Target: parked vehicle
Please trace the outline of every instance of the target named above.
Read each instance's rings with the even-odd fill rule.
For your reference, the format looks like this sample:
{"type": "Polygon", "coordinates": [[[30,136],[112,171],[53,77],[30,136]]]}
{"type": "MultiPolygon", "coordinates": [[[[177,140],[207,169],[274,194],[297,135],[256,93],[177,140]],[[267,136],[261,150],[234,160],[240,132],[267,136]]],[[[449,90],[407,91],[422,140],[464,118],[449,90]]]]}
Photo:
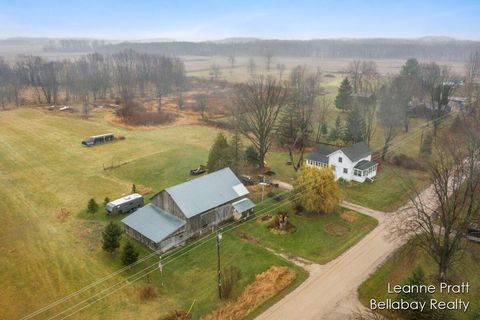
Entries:
{"type": "Polygon", "coordinates": [[[106,209],[109,214],[119,214],[132,212],[136,210],[144,205],[144,200],[142,195],[134,193],[127,196],[114,200],[106,204],[106,209]]]}
{"type": "Polygon", "coordinates": [[[113,141],[114,139],[114,134],[110,133],[107,134],[92,136],[82,141],[82,144],[88,147],[98,144],[113,141]]]}
{"type": "Polygon", "coordinates": [[[200,165],[200,166],[194,169],[190,170],[190,175],[198,175],[202,174],[206,172],[206,167],[202,165],[200,165]]]}
{"type": "Polygon", "coordinates": [[[467,229],[467,235],[468,239],[469,239],[476,242],[480,242],[480,225],[478,224],[473,223],[469,225],[467,229]]]}
{"type": "Polygon", "coordinates": [[[244,185],[254,185],[255,183],[254,179],[253,179],[249,176],[245,175],[241,175],[240,178],[240,179],[244,185]]]}

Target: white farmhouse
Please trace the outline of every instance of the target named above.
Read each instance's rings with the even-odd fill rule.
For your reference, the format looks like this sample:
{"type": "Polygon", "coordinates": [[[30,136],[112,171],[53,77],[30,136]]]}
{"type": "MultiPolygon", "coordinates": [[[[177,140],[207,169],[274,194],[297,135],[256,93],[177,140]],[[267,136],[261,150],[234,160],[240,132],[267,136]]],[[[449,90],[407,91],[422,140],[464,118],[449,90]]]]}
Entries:
{"type": "Polygon", "coordinates": [[[338,179],[342,178],[347,181],[352,181],[363,182],[367,180],[373,181],[373,179],[376,175],[378,163],[371,161],[372,152],[364,142],[360,142],[347,147],[339,147],[331,145],[321,144],[317,144],[312,151],[306,158],[306,165],[316,167],[331,167],[334,171],[335,178],[338,179]]]}

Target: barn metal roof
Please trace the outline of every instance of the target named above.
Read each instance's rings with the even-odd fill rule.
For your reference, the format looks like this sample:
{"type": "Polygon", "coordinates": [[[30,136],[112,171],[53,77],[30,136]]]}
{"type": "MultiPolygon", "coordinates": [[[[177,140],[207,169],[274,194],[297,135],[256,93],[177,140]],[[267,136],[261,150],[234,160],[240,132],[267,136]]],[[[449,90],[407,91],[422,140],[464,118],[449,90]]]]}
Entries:
{"type": "Polygon", "coordinates": [[[171,214],[151,204],[147,204],[147,205],[139,209],[122,220],[123,223],[141,234],[152,241],[158,243],[185,225],[186,222],[171,214]]]}
{"type": "Polygon", "coordinates": [[[242,199],[231,204],[238,213],[242,213],[251,209],[255,207],[255,205],[250,199],[246,198],[242,199]]]}
{"type": "Polygon", "coordinates": [[[164,189],[173,199],[188,219],[196,215],[239,198],[250,193],[232,171],[228,167],[189,181],[172,187],[164,189]]]}

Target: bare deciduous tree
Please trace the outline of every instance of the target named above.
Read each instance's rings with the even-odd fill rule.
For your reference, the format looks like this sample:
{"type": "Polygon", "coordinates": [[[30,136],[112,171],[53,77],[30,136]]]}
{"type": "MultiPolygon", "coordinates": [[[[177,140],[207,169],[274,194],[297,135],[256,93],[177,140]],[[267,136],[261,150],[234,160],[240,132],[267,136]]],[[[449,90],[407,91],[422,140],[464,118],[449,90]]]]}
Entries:
{"type": "Polygon", "coordinates": [[[275,126],[277,118],[282,108],[286,102],[287,94],[287,89],[273,78],[260,76],[251,80],[244,84],[238,85],[236,89],[236,95],[235,108],[238,108],[237,114],[238,128],[243,135],[250,140],[259,155],[260,165],[263,169],[265,162],[265,157],[271,144],[271,134],[275,126]]]}
{"type": "Polygon", "coordinates": [[[379,105],[378,118],[380,123],[383,127],[384,131],[384,144],[382,150],[382,160],[385,160],[386,155],[393,140],[398,133],[398,129],[401,125],[402,117],[401,108],[398,107],[399,100],[399,93],[396,87],[389,84],[382,87],[379,92],[379,105]]]}
{"type": "Polygon", "coordinates": [[[434,129],[433,133],[436,138],[438,125],[441,123],[441,119],[447,111],[448,99],[454,89],[450,83],[450,66],[440,66],[434,62],[430,63],[421,64],[421,76],[422,86],[429,98],[431,105],[433,123],[434,129]]]}
{"type": "Polygon", "coordinates": [[[290,160],[295,171],[298,171],[302,165],[304,160],[304,154],[308,140],[312,133],[313,129],[312,123],[315,104],[315,100],[319,93],[320,89],[320,73],[312,74],[308,74],[305,67],[298,66],[290,73],[290,89],[291,93],[288,99],[286,107],[280,118],[276,132],[279,143],[288,149],[290,160]]]}
{"type": "Polygon", "coordinates": [[[442,143],[436,143],[436,155],[430,164],[429,169],[431,184],[431,194],[425,196],[412,186],[413,195],[411,201],[411,209],[398,213],[397,222],[392,224],[396,226],[394,230],[395,234],[402,237],[414,237],[416,241],[414,243],[424,250],[437,263],[439,280],[444,281],[451,266],[458,260],[465,245],[465,238],[468,226],[480,208],[480,143],[478,127],[473,129],[466,121],[464,128],[468,127],[462,136],[448,136],[442,137],[442,143]]]}

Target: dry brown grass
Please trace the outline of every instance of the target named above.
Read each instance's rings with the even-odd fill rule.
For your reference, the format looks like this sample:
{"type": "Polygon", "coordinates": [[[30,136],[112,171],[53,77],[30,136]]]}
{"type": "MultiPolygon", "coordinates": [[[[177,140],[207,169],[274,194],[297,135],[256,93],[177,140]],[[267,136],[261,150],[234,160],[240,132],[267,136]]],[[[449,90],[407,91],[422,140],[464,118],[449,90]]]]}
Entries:
{"type": "Polygon", "coordinates": [[[149,284],[149,285],[144,286],[139,289],[139,297],[142,301],[151,300],[157,297],[157,293],[156,289],[153,285],[149,284]]]}
{"type": "Polygon", "coordinates": [[[285,288],[296,278],[296,273],[285,267],[274,266],[262,273],[257,275],[255,281],[247,286],[239,297],[234,301],[229,303],[220,309],[204,317],[203,320],[229,320],[242,319],[257,307],[267,300],[272,297],[285,288]]]}
{"type": "Polygon", "coordinates": [[[64,222],[70,215],[70,211],[64,208],[61,208],[59,212],[56,213],[56,217],[60,222],[64,222]]]}
{"type": "Polygon", "coordinates": [[[350,223],[355,223],[357,222],[359,218],[358,214],[352,211],[345,211],[340,214],[341,219],[350,223]]]}

